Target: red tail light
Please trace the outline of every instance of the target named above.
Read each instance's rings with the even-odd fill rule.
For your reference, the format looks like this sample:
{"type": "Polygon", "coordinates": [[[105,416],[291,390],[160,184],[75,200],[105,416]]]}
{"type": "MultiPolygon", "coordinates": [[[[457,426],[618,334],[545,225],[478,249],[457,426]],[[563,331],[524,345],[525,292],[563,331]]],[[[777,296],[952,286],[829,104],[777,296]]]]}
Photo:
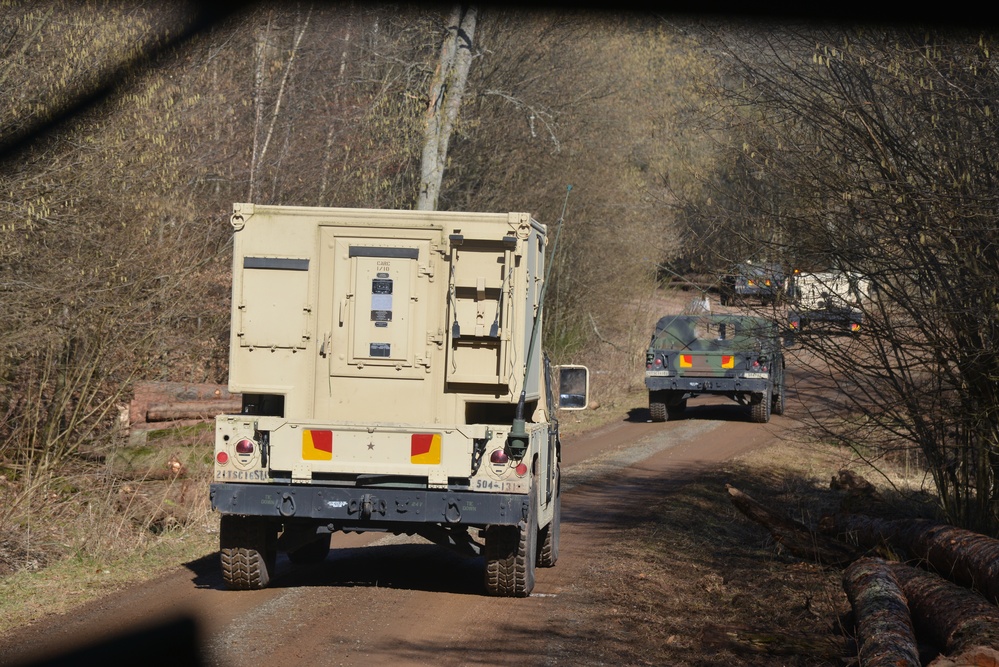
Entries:
{"type": "Polygon", "coordinates": [[[223,465],[227,464],[229,456],[226,452],[222,451],[217,454],[216,460],[219,465],[223,465]]]}
{"type": "Polygon", "coordinates": [[[235,448],[236,453],[241,454],[252,454],[254,450],[254,444],[250,439],[243,438],[236,443],[235,448]]]}

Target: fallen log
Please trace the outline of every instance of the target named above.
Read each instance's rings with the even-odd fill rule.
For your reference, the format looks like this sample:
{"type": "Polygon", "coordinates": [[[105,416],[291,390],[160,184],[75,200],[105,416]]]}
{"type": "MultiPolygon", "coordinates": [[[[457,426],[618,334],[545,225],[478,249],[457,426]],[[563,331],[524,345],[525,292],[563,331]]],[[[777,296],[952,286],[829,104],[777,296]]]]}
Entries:
{"type": "Polygon", "coordinates": [[[907,600],[914,628],[916,632],[934,642],[945,654],[953,655],[971,651],[980,647],[991,648],[999,646],[999,609],[974,592],[945,579],[937,574],[901,563],[891,563],[890,567],[907,600]]]}
{"type": "Polygon", "coordinates": [[[916,639],[906,599],[888,563],[881,559],[873,558],[861,558],[847,567],[843,575],[843,585],[854,612],[857,629],[859,662],[866,667],[920,667],[921,663],[916,639]]]}
{"type": "Polygon", "coordinates": [[[207,401],[226,401],[239,400],[241,395],[231,393],[226,385],[201,383],[168,382],[152,381],[140,381],[135,383],[133,390],[133,396],[128,408],[128,424],[139,424],[146,421],[146,414],[150,406],[160,404],[168,404],[207,401]]]}
{"type": "Polygon", "coordinates": [[[921,561],[928,568],[963,586],[977,590],[991,602],[999,604],[999,540],[972,531],[922,519],[898,520],[883,520],[863,515],[847,514],[823,517],[819,528],[824,534],[838,536],[868,549],[886,545],[893,551],[902,551],[901,559],[921,561]]]}
{"type": "Polygon", "coordinates": [[[156,422],[189,419],[212,419],[219,414],[238,414],[241,410],[241,399],[228,400],[188,401],[184,402],[150,405],[145,414],[145,422],[156,422]]]}
{"type": "Polygon", "coordinates": [[[839,661],[848,656],[855,654],[856,646],[848,639],[825,634],[799,632],[795,633],[775,632],[771,630],[734,625],[707,624],[702,629],[700,635],[701,647],[706,650],[716,650],[726,649],[738,654],[757,654],[795,656],[799,658],[810,658],[816,661],[839,661]]]}
{"type": "Polygon", "coordinates": [[[766,527],[776,542],[797,557],[814,561],[824,565],[841,567],[847,565],[863,555],[861,551],[840,541],[828,538],[803,524],[768,508],[734,487],[725,485],[731,500],[737,509],[750,519],[766,527]]]}

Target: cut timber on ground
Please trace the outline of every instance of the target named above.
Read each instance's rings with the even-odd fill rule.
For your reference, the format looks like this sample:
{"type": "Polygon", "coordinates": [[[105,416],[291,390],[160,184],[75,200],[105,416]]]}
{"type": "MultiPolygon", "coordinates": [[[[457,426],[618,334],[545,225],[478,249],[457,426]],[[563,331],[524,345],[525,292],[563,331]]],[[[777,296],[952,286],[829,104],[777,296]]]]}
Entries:
{"type": "Polygon", "coordinates": [[[775,540],[795,556],[825,565],[843,567],[854,561],[862,554],[851,546],[822,535],[805,525],[766,507],[736,488],[726,485],[730,499],[737,509],[750,519],[766,527],[775,540]]]}
{"type": "Polygon", "coordinates": [[[847,539],[863,548],[875,548],[886,545],[893,551],[900,551],[907,560],[921,561],[929,569],[939,573],[957,584],[977,590],[989,601],[999,604],[999,540],[971,531],[944,524],[919,519],[903,520],[886,520],[859,514],[842,514],[823,517],[819,527],[823,533],[847,539]]]}
{"type": "Polygon", "coordinates": [[[989,603],[976,593],[953,583],[933,573],[899,563],[892,563],[891,568],[903,591],[907,600],[916,632],[929,638],[948,655],[954,655],[980,648],[991,648],[999,646],[999,608],[989,603]]]}
{"type": "Polygon", "coordinates": [[[861,558],[846,568],[843,577],[844,588],[853,609],[857,630],[859,662],[866,667],[920,667],[921,663],[918,648],[906,599],[888,563],[881,559],[861,558]]]}

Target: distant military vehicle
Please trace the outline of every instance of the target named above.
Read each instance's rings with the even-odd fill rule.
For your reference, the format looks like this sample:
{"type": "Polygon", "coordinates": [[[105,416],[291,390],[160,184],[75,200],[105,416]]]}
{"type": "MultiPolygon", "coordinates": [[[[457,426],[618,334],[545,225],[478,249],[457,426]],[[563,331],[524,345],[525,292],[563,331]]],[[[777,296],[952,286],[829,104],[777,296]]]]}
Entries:
{"type": "Polygon", "coordinates": [[[860,332],[863,321],[863,302],[868,298],[870,290],[870,281],[855,272],[831,271],[810,273],[794,271],[791,280],[791,304],[788,310],[788,326],[794,331],[802,331],[814,323],[826,323],[838,328],[845,329],[855,334],[860,332]]]}
{"type": "Polygon", "coordinates": [[[650,411],[653,421],[674,420],[683,416],[689,398],[705,394],[723,395],[750,407],[751,420],[760,423],[768,422],[771,414],[783,415],[785,408],[784,360],[779,333],[774,323],[762,317],[731,315],[667,315],[657,322],[646,356],[645,382],[648,390],[650,411]]]}
{"type": "Polygon", "coordinates": [[[719,290],[719,298],[721,305],[729,305],[750,300],[758,301],[762,305],[767,305],[775,303],[783,297],[785,288],[785,277],[782,266],[776,264],[756,264],[749,261],[736,266],[732,271],[723,277],[719,290]]]}
{"type": "Polygon", "coordinates": [[[329,550],[331,533],[375,531],[416,535],[484,557],[485,592],[499,596],[528,596],[535,583],[535,566],[554,566],[559,553],[561,448],[556,410],[587,407],[588,373],[583,366],[552,368],[541,350],[548,228],[525,213],[436,212],[256,205],[242,202],[233,208],[234,250],[229,388],[242,394],[242,410],[217,416],[211,506],[220,513],[220,563],[225,584],[232,589],[259,589],[270,584],[279,550],[295,563],[323,561],[329,550]]]}

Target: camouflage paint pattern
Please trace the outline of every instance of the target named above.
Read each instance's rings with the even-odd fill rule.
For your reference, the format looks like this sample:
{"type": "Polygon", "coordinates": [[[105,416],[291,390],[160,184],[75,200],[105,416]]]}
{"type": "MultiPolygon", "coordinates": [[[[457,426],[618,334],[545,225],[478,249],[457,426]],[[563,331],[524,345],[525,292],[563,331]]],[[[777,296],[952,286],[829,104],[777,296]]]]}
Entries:
{"type": "Polygon", "coordinates": [[[657,355],[663,360],[662,369],[676,376],[715,377],[735,377],[752,370],[749,366],[765,352],[763,341],[773,340],[776,336],[774,323],[760,317],[729,315],[704,315],[695,316],[674,315],[661,318],[656,326],[646,361],[651,363],[657,355]]]}

